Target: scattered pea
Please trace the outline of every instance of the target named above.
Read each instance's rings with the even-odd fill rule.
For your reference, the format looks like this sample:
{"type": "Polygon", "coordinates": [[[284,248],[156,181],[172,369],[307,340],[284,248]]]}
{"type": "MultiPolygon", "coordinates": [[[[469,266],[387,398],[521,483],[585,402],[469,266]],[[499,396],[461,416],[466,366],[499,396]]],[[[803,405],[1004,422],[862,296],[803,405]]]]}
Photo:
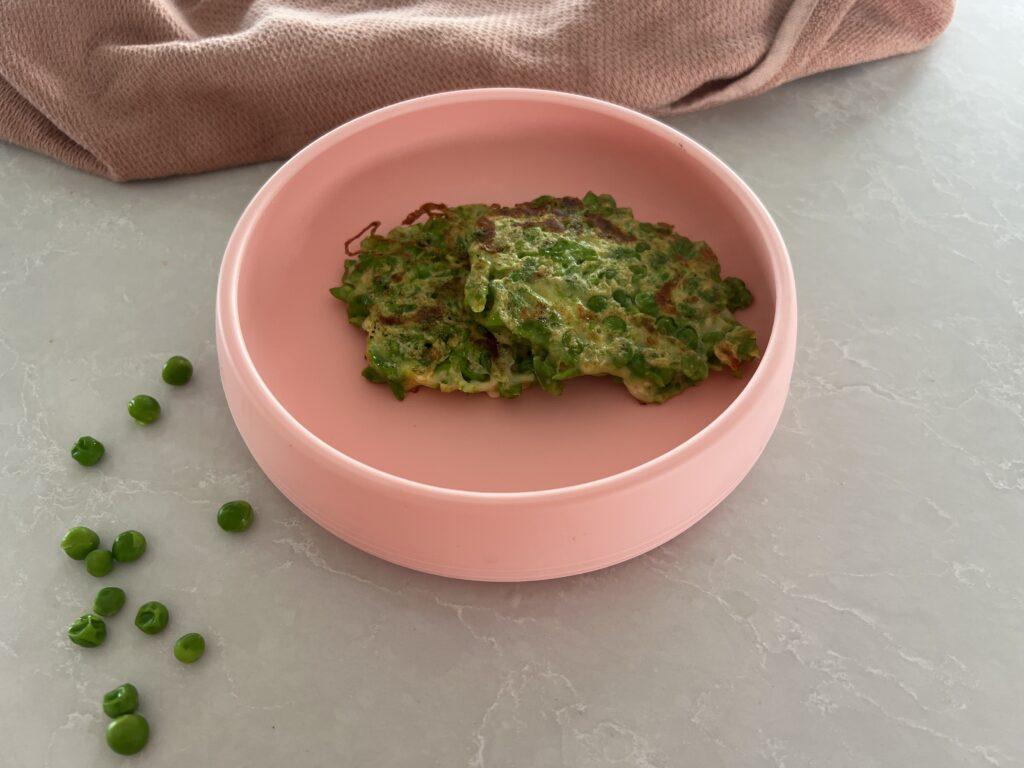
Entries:
{"type": "Polygon", "coordinates": [[[96,647],[102,644],[106,637],[106,625],[102,618],[93,614],[85,614],[72,623],[67,632],[69,639],[74,643],[80,646],[89,648],[96,647]]]}
{"type": "Polygon", "coordinates": [[[148,395],[137,395],[128,402],[128,412],[138,423],[146,425],[155,421],[159,418],[161,411],[160,405],[156,399],[148,395]]]}
{"type": "Polygon", "coordinates": [[[193,371],[192,363],[186,358],[182,356],[176,355],[167,360],[162,369],[162,378],[167,384],[178,386],[188,383],[192,377],[193,371]]]}
{"type": "Polygon", "coordinates": [[[253,511],[250,503],[243,500],[229,501],[221,506],[217,514],[217,522],[222,529],[229,532],[242,532],[250,527],[253,517],[253,511]]]}
{"type": "Polygon", "coordinates": [[[113,567],[113,557],[111,552],[107,550],[96,549],[89,553],[85,559],[85,564],[87,572],[94,577],[102,577],[108,575],[111,571],[113,567]]]}
{"type": "Polygon", "coordinates": [[[190,664],[199,660],[203,655],[205,651],[205,641],[202,635],[198,633],[188,633],[177,640],[174,646],[173,652],[176,659],[186,664],[190,664]]]}
{"type": "Polygon", "coordinates": [[[89,528],[82,526],[75,526],[67,531],[61,541],[61,547],[68,556],[75,560],[84,560],[88,554],[99,547],[100,540],[97,534],[89,528]]]}
{"type": "Polygon", "coordinates": [[[126,602],[126,594],[121,588],[115,587],[105,587],[99,590],[94,600],[93,607],[93,613],[106,617],[112,616],[119,612],[126,602]]]}
{"type": "Polygon", "coordinates": [[[162,631],[167,625],[169,621],[169,613],[167,607],[158,601],[152,601],[144,604],[139,608],[134,622],[137,627],[146,634],[153,635],[162,631]]]}
{"type": "Polygon", "coordinates": [[[83,466],[92,466],[98,463],[104,455],[105,450],[104,446],[101,442],[90,436],[81,436],[74,444],[71,449],[71,455],[73,459],[83,466]]]}
{"type": "Polygon", "coordinates": [[[125,683],[104,694],[102,702],[103,711],[109,718],[115,718],[136,712],[139,702],[138,692],[135,686],[129,683],[125,683]]]}
{"type": "Polygon", "coordinates": [[[129,530],[119,534],[115,539],[112,546],[112,554],[114,559],[120,562],[130,562],[139,559],[145,551],[147,545],[145,537],[139,531],[129,530]]]}
{"type": "Polygon", "coordinates": [[[608,300],[605,296],[598,294],[589,297],[586,303],[587,308],[594,312],[602,312],[608,307],[608,300]]]}
{"type": "Polygon", "coordinates": [[[142,750],[147,744],[149,735],[149,726],[147,720],[140,715],[132,713],[123,715],[111,721],[107,728],[106,739],[109,747],[115,752],[122,755],[133,755],[142,750]]]}

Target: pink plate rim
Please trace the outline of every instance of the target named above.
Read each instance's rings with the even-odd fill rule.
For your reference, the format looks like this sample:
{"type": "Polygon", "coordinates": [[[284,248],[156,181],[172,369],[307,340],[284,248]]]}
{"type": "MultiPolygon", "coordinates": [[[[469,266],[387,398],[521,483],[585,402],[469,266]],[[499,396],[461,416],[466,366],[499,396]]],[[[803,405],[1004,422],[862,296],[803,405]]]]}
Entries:
{"type": "Polygon", "coordinates": [[[494,504],[517,504],[533,500],[551,500],[611,492],[662,473],[700,449],[701,445],[717,440],[743,412],[753,407],[756,392],[771,370],[783,363],[784,351],[779,348],[796,342],[796,282],[788,252],[775,222],[750,187],[710,150],[673,128],[634,110],[595,98],[565,92],[526,88],[480,88],[442,92],[402,101],[362,115],[322,135],[289,159],[265,182],[243,212],[229,239],[219,274],[216,304],[216,332],[222,338],[229,359],[221,362],[236,366],[242,381],[256,393],[279,426],[313,448],[321,458],[340,463],[372,482],[441,500],[479,501],[494,504]],[[706,427],[672,449],[644,463],[618,473],[579,484],[548,489],[524,491],[473,491],[436,486],[395,475],[358,461],[321,440],[287,411],[264,382],[249,354],[243,338],[237,303],[238,283],[249,237],[264,208],[301,169],[313,162],[330,146],[396,116],[445,104],[503,99],[560,103],[582,107],[632,124],[674,143],[685,152],[691,153],[740,198],[767,244],[776,297],[770,338],[757,369],[739,395],[706,427]]]}

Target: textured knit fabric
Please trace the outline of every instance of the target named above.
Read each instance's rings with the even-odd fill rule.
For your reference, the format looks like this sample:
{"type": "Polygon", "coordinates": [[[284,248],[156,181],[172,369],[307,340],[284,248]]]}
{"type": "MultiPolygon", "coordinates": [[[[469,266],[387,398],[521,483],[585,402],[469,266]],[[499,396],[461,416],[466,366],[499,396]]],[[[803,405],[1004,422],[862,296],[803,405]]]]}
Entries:
{"type": "Polygon", "coordinates": [[[754,94],[806,74],[921,49],[937,37],[949,22],[955,0],[457,0],[425,2],[367,0],[0,0],[0,138],[37,150],[76,167],[117,180],[167,176],[285,157],[326,131],[352,117],[399,100],[444,90],[488,86],[540,87],[592,95],[660,115],[702,108],[754,94]]]}

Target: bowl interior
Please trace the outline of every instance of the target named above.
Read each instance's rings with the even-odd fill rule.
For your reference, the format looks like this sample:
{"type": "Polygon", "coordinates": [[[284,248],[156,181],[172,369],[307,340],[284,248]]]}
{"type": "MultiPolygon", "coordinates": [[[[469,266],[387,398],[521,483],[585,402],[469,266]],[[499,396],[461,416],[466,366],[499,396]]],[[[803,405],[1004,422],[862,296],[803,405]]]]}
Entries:
{"type": "Polygon", "coordinates": [[[757,331],[762,351],[768,341],[776,297],[767,243],[750,212],[750,201],[724,180],[702,154],[674,134],[667,135],[617,111],[588,103],[511,95],[429,103],[329,138],[293,162],[298,170],[269,197],[242,248],[237,298],[242,337],[256,368],[275,397],[309,431],[348,456],[386,472],[432,485],[475,491],[522,491],[555,488],[594,480],[640,465],[679,445],[710,423],[742,390],[754,370],[748,366],[741,381],[721,373],[663,405],[641,406],[615,380],[586,378],[570,381],[562,398],[553,397],[536,388],[514,401],[420,389],[398,403],[386,388],[362,379],[364,333],[346,322],[344,305],[327,292],[339,282],[345,256],[342,243],[372,220],[382,220],[384,232],[425,201],[514,203],[543,194],[580,196],[589,190],[609,193],[645,220],[670,222],[690,238],[707,240],[720,257],[724,274],[743,277],[756,299],[740,318],[757,331]]]}

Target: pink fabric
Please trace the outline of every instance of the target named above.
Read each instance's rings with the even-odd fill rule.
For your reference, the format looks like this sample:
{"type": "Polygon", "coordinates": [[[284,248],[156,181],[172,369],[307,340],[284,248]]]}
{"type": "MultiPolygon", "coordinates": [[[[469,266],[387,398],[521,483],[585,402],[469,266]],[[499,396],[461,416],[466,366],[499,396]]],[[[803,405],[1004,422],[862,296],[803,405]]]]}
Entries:
{"type": "Polygon", "coordinates": [[[284,157],[343,121],[391,102],[442,90],[495,85],[541,87],[592,95],[660,115],[693,110],[752,95],[807,74],[921,49],[937,37],[951,19],[955,0],[463,0],[412,2],[389,0],[101,0],[0,0],[0,138],[34,149],[89,172],[120,180],[188,173],[284,157]]]}

